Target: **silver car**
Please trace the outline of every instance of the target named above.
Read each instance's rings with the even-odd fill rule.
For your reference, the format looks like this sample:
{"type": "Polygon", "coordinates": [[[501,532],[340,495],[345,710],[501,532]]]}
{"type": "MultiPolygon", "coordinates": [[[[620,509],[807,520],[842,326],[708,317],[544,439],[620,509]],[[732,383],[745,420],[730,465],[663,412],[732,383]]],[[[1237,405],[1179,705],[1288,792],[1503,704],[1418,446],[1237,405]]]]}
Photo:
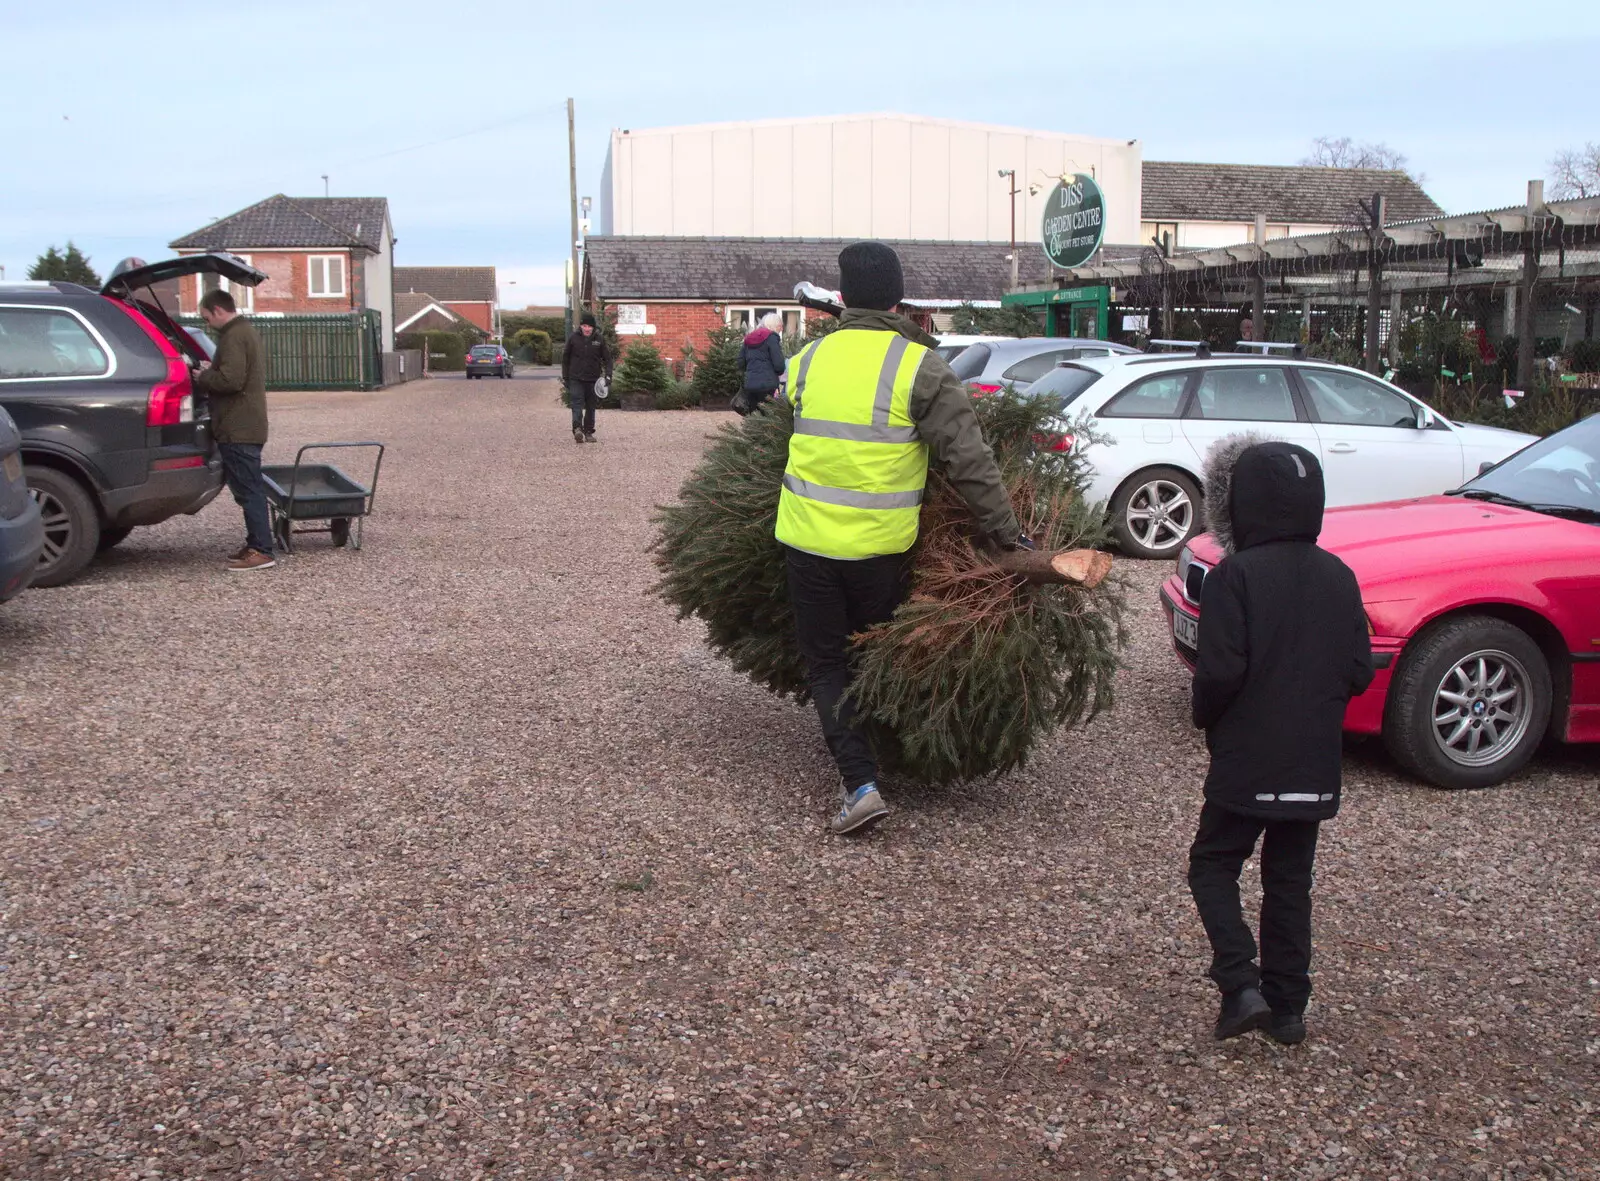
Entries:
{"type": "Polygon", "coordinates": [[[1084,338],[1034,337],[1002,340],[972,344],[949,363],[956,377],[971,385],[992,393],[1007,384],[1021,391],[1063,362],[1115,354],[1132,354],[1139,350],[1107,341],[1084,338]]]}

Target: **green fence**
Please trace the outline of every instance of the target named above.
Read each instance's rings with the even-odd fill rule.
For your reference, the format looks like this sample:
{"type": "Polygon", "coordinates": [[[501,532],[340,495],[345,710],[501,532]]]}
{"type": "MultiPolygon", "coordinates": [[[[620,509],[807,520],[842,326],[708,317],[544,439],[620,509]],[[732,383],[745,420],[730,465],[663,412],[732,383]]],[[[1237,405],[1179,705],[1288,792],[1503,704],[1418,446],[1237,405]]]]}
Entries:
{"type": "MultiPolygon", "coordinates": [[[[340,315],[260,315],[248,317],[262,340],[266,357],[266,382],[268,390],[369,390],[382,386],[381,317],[376,309],[340,315]]],[[[199,317],[187,316],[180,318],[188,326],[202,327],[199,317]]]]}

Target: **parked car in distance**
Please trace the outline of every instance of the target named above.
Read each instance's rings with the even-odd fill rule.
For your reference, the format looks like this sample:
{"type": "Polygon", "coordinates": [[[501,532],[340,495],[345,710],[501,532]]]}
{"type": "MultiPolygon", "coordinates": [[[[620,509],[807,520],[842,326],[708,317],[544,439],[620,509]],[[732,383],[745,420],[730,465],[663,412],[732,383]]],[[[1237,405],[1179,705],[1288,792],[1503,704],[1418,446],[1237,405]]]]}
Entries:
{"type": "Polygon", "coordinates": [[[46,540],[34,586],[55,586],[77,577],[98,552],[119,543],[136,527],[199,511],[217,495],[222,483],[220,462],[210,435],[207,399],[196,396],[190,376],[207,354],[146,289],[155,283],[193,273],[253,287],[266,276],[234,255],[212,252],[148,264],[132,258],[119,265],[100,292],[67,282],[15,282],[0,284],[0,406],[9,411],[21,433],[25,481],[44,518],[46,540]]]}
{"type": "Polygon", "coordinates": [[[937,337],[939,343],[934,351],[949,364],[971,345],[1013,339],[1000,336],[980,335],[942,334],[937,337]]]}
{"type": "Polygon", "coordinates": [[[1029,338],[1007,338],[987,343],[973,344],[962,352],[950,366],[957,376],[979,393],[998,391],[1005,384],[1022,391],[1060,363],[1086,358],[1138,353],[1130,347],[1112,342],[1082,338],[1033,337],[1029,338]]]}
{"type": "MultiPolygon", "coordinates": [[[[1319,544],[1344,560],[1358,578],[1371,630],[1376,679],[1347,709],[1344,728],[1355,733],[1380,735],[1398,762],[1429,783],[1448,788],[1488,787],[1518,772],[1546,737],[1571,743],[1600,743],[1600,414],[1527,447],[1450,494],[1327,512],[1319,544]]],[[[1204,534],[1185,546],[1160,594],[1178,656],[1192,668],[1204,622],[1199,606],[1206,575],[1224,556],[1212,537],[1204,534]]]]}
{"type": "Polygon", "coordinates": [[[1305,446],[1323,461],[1329,507],[1375,503],[1446,492],[1534,440],[1533,436],[1495,428],[1451,422],[1405,392],[1363,372],[1326,362],[1243,355],[1196,356],[1192,354],[1120,355],[1067,362],[1042,376],[1027,389],[1029,396],[1057,399],[1062,422],[1056,448],[1076,446],[1071,422],[1082,417],[1105,444],[1090,443],[1086,456],[1094,469],[1090,495],[1108,502],[1112,530],[1123,553],[1140,558],[1171,558],[1202,526],[1201,470],[1207,450],[1220,438],[1247,430],[1305,446]]]}
{"type": "Polygon", "coordinates": [[[21,593],[33,580],[40,566],[39,559],[46,543],[42,515],[26,484],[21,456],[21,435],[7,412],[0,407],[0,603],[21,593]]]}
{"type": "Polygon", "coordinates": [[[514,366],[506,350],[499,345],[482,344],[471,346],[465,360],[465,371],[468,378],[482,377],[487,374],[492,374],[501,378],[508,378],[514,375],[514,366]]]}

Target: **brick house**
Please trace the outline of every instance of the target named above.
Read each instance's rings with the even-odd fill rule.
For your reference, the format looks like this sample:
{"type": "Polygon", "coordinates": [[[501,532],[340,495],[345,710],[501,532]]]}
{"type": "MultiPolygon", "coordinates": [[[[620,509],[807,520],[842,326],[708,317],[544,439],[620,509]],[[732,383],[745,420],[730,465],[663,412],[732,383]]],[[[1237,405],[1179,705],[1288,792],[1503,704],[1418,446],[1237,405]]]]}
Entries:
{"type": "MultiPolygon", "coordinates": [[[[838,255],[850,239],[591,236],[588,240],[583,292],[586,304],[616,310],[619,335],[648,335],[669,361],[681,360],[687,345],[701,350],[708,331],[727,325],[750,327],[768,310],[782,314],[785,335],[803,332],[809,316],[826,315],[799,307],[792,294],[795,284],[805,279],[831,290],[838,288],[838,255]]],[[[962,302],[995,308],[1011,282],[1010,245],[990,242],[890,241],[901,257],[906,281],[906,299],[899,310],[932,330],[948,329],[948,313],[962,302]]],[[[1044,279],[1050,269],[1042,251],[1018,245],[1020,278],[1044,279]]]]}
{"type": "MultiPolygon", "coordinates": [[[[269,277],[262,285],[233,292],[242,310],[255,315],[344,313],[371,308],[381,313],[383,348],[386,352],[394,348],[393,233],[387,198],[291,198],[279,193],[169,243],[179,255],[222,249],[241,256],[269,277]]],[[[196,313],[203,284],[227,287],[227,281],[214,276],[183,278],[179,296],[182,313],[196,313]]]]}
{"type": "Polygon", "coordinates": [[[492,267],[414,267],[395,267],[393,281],[396,297],[404,293],[427,294],[449,311],[493,336],[500,336],[500,325],[496,269],[492,267]]]}

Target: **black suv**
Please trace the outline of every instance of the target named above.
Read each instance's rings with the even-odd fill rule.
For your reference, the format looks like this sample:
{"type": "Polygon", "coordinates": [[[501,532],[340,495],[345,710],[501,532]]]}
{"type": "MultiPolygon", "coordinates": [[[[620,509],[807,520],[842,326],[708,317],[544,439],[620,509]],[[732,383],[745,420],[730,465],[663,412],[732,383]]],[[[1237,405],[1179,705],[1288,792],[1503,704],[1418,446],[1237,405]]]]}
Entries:
{"type": "Polygon", "coordinates": [[[133,258],[119,265],[100,292],[67,282],[0,283],[0,403],[20,429],[25,480],[43,515],[46,538],[34,586],[57,586],[78,576],[98,552],[118,544],[137,526],[156,524],[178,514],[198,512],[218,494],[222,481],[220,462],[210,435],[207,400],[196,396],[190,377],[205,354],[148,287],[182,275],[201,274],[252,287],[266,276],[233,255],[213,252],[147,265],[133,258]]]}

